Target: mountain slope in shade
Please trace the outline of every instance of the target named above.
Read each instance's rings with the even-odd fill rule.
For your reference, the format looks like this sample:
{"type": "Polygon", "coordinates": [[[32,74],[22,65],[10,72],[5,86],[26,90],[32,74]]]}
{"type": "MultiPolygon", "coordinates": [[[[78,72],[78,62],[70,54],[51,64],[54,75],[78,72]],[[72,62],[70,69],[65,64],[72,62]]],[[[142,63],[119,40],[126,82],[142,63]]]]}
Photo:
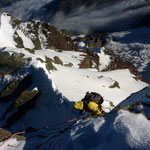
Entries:
{"type": "MultiPolygon", "coordinates": [[[[30,46],[34,46],[33,39],[42,34],[30,34],[28,26],[32,27],[37,23],[41,25],[45,23],[31,21],[23,24],[21,20],[13,19],[9,14],[4,13],[0,30],[0,111],[0,127],[13,133],[26,130],[30,127],[35,128],[44,128],[31,133],[25,134],[26,140],[17,141],[15,137],[0,147],[1,150],[38,150],[42,150],[53,149],[57,150],[84,149],[100,149],[104,150],[109,149],[136,149],[141,150],[141,147],[145,150],[150,148],[149,141],[149,111],[150,99],[146,96],[150,91],[148,84],[140,80],[142,78],[137,78],[139,74],[133,74],[137,71],[135,67],[104,48],[100,47],[97,53],[90,50],[84,50],[72,51],[72,49],[66,51],[58,48],[54,50],[49,47],[33,48],[30,46]],[[100,93],[104,99],[103,107],[105,112],[110,113],[103,117],[82,119],[71,125],[68,122],[62,125],[47,129],[47,125],[59,124],[80,117],[79,111],[74,110],[73,103],[82,99],[87,91],[100,93]],[[14,38],[15,32],[17,32],[20,38],[18,40],[23,42],[24,47],[17,48],[14,38]],[[7,27],[7,31],[4,27],[7,27]]],[[[55,28],[56,32],[53,35],[61,34],[61,32],[55,28]]],[[[44,37],[42,42],[47,43],[47,36],[44,37]]],[[[60,42],[58,36],[53,39],[60,42]]],[[[69,44],[69,36],[65,42],[69,44]]],[[[84,110],[83,115],[88,114],[84,110]]],[[[50,31],[46,29],[43,33],[50,31]]],[[[40,31],[45,29],[41,27],[40,31]]],[[[66,38],[66,35],[61,36],[66,38]]]]}
{"type": "Polygon", "coordinates": [[[49,141],[48,145],[41,144],[40,147],[42,149],[51,148],[51,149],[55,148],[58,149],[62,146],[62,149],[76,149],[78,146],[78,149],[86,149],[90,150],[93,149],[98,150],[100,149],[105,150],[109,149],[111,150],[115,149],[119,150],[120,149],[124,150],[127,149],[132,150],[136,149],[138,150],[142,149],[146,150],[150,148],[149,137],[150,133],[150,129],[149,127],[150,123],[147,117],[149,118],[149,114],[150,100],[144,95],[148,92],[150,92],[150,88],[145,88],[145,89],[139,92],[134,94],[123,102],[126,103],[127,107],[125,107],[117,111],[111,113],[107,115],[103,118],[98,117],[100,118],[89,119],[76,123],[72,128],[68,130],[65,134],[61,135],[55,139],[55,143],[52,142],[54,141],[49,141]],[[130,102],[130,101],[132,101],[132,106],[130,102]]]}
{"type": "Polygon", "coordinates": [[[119,55],[122,59],[131,61],[137,68],[140,73],[150,82],[149,79],[149,75],[150,53],[149,55],[150,49],[149,38],[150,38],[149,34],[150,32],[150,28],[148,27],[144,27],[146,28],[142,28],[132,29],[133,30],[119,32],[109,33],[105,36],[106,42],[105,47],[111,50],[117,55],[119,55]]]}

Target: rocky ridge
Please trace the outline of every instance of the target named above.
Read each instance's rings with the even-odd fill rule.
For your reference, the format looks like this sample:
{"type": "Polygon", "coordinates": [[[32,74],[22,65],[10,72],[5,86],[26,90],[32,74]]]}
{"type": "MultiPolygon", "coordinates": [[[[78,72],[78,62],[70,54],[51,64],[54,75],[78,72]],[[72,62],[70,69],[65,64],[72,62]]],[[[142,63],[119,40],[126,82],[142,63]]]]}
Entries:
{"type": "Polygon", "coordinates": [[[18,48],[26,48],[30,52],[34,53],[34,50],[45,49],[64,50],[78,50],[77,48],[69,36],[59,30],[52,25],[43,22],[37,21],[22,22],[21,20],[20,20],[11,16],[11,15],[4,13],[1,18],[2,27],[3,25],[4,20],[9,19],[9,23],[12,28],[14,31],[13,35],[12,35],[14,40],[16,44],[15,46],[18,48]]]}
{"type": "MultiPolygon", "coordinates": [[[[36,50],[41,49],[52,49],[56,51],[50,51],[56,55],[61,55],[64,51],[62,50],[76,50],[75,45],[71,39],[71,38],[63,34],[59,37],[62,33],[54,27],[42,22],[31,21],[29,22],[23,23],[19,20],[14,18],[7,14],[4,15],[11,18],[10,23],[15,31],[13,36],[15,39],[17,49],[14,50],[13,48],[8,50],[9,52],[5,51],[5,49],[0,52],[0,69],[1,73],[0,80],[4,86],[0,91],[0,103],[6,105],[4,110],[1,112],[0,117],[1,127],[8,130],[24,117],[26,113],[33,109],[40,97],[43,96],[41,104],[43,103],[52,105],[59,109],[55,99],[55,102],[51,101],[57,96],[51,93],[45,93],[46,90],[50,92],[49,86],[52,86],[50,82],[47,78],[46,72],[45,74],[42,68],[38,68],[30,69],[33,67],[28,64],[33,60],[23,56],[28,52],[24,51],[27,50],[31,53],[27,54],[36,58],[36,64],[40,63],[40,65],[48,70],[49,74],[53,71],[57,71],[57,66],[59,65],[63,67],[73,67],[72,62],[66,63],[66,59],[63,63],[63,55],[60,59],[58,56],[52,56],[51,58],[45,55],[42,59],[40,54],[38,54],[38,59],[36,56],[36,50]],[[19,33],[22,32],[30,40],[31,40],[34,46],[33,48],[26,47],[23,42],[23,36],[19,33]],[[33,77],[32,73],[37,76],[36,82],[43,82],[36,84],[47,84],[47,87],[34,89],[33,77]],[[31,71],[27,74],[24,74],[18,77],[18,70],[23,69],[26,73],[27,68],[31,71]],[[7,76],[13,77],[16,79],[5,83],[3,79],[7,79],[7,76]],[[44,33],[45,39],[44,37],[42,43],[39,37],[44,33]],[[49,34],[52,32],[54,35],[51,41],[49,35],[49,34]],[[22,50],[25,54],[17,52],[17,50],[20,51],[22,50]],[[43,77],[45,82],[39,80],[43,77]],[[46,32],[49,28],[50,33],[46,32]],[[42,33],[37,35],[40,30],[42,33]],[[68,43],[67,46],[63,44],[68,43]],[[2,69],[5,67],[6,65],[6,69],[2,69]],[[28,66],[26,69],[25,65],[28,66]],[[15,53],[12,51],[16,51],[15,53]],[[47,99],[47,101],[43,101],[47,99]]],[[[80,56],[80,61],[78,64],[78,68],[82,69],[87,68],[85,69],[92,68],[97,69],[96,71],[102,72],[120,69],[129,69],[135,76],[136,80],[142,80],[142,78],[139,74],[134,66],[130,62],[124,61],[119,57],[112,52],[106,49],[104,50],[105,55],[109,55],[111,61],[109,65],[105,68],[103,70],[99,70],[100,65],[100,58],[98,54],[91,49],[93,48],[101,46],[101,40],[92,36],[88,36],[88,41],[87,43],[89,47],[83,50],[78,50],[80,56]],[[95,41],[98,41],[99,46],[94,46],[95,41]],[[92,42],[93,44],[88,44],[88,43],[92,42]]],[[[101,77],[96,77],[101,80],[105,79],[112,80],[112,84],[108,87],[111,89],[120,89],[120,85],[117,81],[110,78],[103,76],[99,76],[101,77]]],[[[0,139],[4,141],[6,139],[13,134],[7,133],[2,129],[0,129],[0,139]],[[5,137],[4,135],[9,135],[5,137]]],[[[67,107],[66,108],[70,107],[72,110],[72,105],[68,101],[63,103],[63,100],[61,96],[58,96],[62,108],[66,103],[67,107]]],[[[72,58],[77,59],[73,54],[72,53],[72,58]]],[[[49,113],[53,115],[52,111],[49,113]]],[[[59,73],[59,79],[61,76],[59,73]]],[[[86,78],[90,78],[87,75],[86,78]]],[[[53,107],[49,107],[50,110],[53,107]]],[[[25,138],[22,139],[25,140],[25,138]]]]}

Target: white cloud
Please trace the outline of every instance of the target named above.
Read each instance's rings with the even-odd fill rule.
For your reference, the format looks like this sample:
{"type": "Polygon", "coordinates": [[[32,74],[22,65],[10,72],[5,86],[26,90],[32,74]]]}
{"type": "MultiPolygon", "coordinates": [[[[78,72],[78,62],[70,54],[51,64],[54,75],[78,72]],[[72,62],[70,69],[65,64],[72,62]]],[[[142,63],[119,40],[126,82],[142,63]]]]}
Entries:
{"type": "Polygon", "coordinates": [[[53,24],[62,29],[64,28],[69,30],[73,30],[86,33],[94,30],[98,28],[98,29],[103,30],[109,31],[114,30],[121,30],[129,27],[137,23],[141,17],[145,14],[149,12],[150,6],[150,5],[148,5],[144,7],[141,7],[145,4],[148,4],[148,2],[143,0],[137,0],[133,1],[129,0],[128,1],[124,1],[117,4],[116,3],[113,5],[100,9],[91,11],[87,11],[86,9],[82,10],[82,12],[81,14],[77,13],[79,14],[74,13],[68,16],[64,16],[61,14],[56,16],[53,21],[53,24]],[[132,6],[139,6],[139,8],[133,9],[132,6]],[[132,8],[131,10],[129,9],[132,8]]]}

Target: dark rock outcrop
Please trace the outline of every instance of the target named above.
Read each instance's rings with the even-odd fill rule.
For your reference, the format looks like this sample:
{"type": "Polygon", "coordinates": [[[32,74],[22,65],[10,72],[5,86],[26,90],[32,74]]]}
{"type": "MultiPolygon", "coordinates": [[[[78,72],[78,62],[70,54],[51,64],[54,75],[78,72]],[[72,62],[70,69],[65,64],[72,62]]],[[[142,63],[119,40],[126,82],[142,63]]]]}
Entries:
{"type": "Polygon", "coordinates": [[[71,63],[67,63],[69,64],[65,64],[64,66],[68,67],[72,67],[74,65],[71,63]]]}
{"type": "Polygon", "coordinates": [[[10,126],[17,121],[20,117],[24,115],[26,111],[30,110],[35,104],[38,97],[40,96],[40,92],[36,90],[30,91],[27,90],[23,91],[19,97],[18,97],[14,103],[14,107],[17,108],[13,110],[15,110],[12,115],[8,116],[10,117],[6,119],[6,125],[3,127],[8,127],[10,126]]]}
{"type": "Polygon", "coordinates": [[[22,54],[14,53],[11,55],[10,56],[9,52],[0,52],[0,76],[5,76],[3,75],[9,74],[17,70],[25,64],[25,58],[22,58],[25,56],[22,54]]]}
{"type": "Polygon", "coordinates": [[[89,49],[87,50],[82,51],[86,54],[83,54],[84,58],[79,65],[79,68],[96,68],[99,72],[99,64],[100,66],[99,59],[99,55],[98,57],[97,53],[93,52],[93,51],[89,49]],[[94,66],[92,65],[95,64],[94,66]]]}
{"type": "Polygon", "coordinates": [[[112,51],[106,50],[105,49],[105,54],[110,55],[111,62],[109,66],[104,70],[102,71],[106,71],[111,70],[109,71],[120,69],[129,69],[130,72],[134,75],[135,75],[135,79],[138,80],[144,81],[145,83],[145,79],[140,74],[137,70],[135,66],[130,62],[129,61],[125,61],[122,59],[121,58],[121,57],[115,55],[112,51]]]}
{"type": "MultiPolygon", "coordinates": [[[[0,129],[0,141],[3,141],[8,139],[12,134],[12,133],[1,128],[0,129]]],[[[18,141],[22,140],[26,140],[26,138],[24,136],[16,135],[12,138],[16,138],[18,141]]]]}
{"type": "Polygon", "coordinates": [[[102,46],[101,34],[90,34],[92,35],[88,35],[84,38],[86,38],[86,43],[89,48],[98,48],[102,46]]]}
{"type": "Polygon", "coordinates": [[[32,81],[32,77],[29,73],[28,75],[18,80],[14,81],[11,82],[6,85],[5,85],[4,89],[0,92],[0,101],[9,101],[14,99],[18,97],[21,93],[23,91],[31,85],[32,81]]]}
{"type": "Polygon", "coordinates": [[[26,48],[29,52],[30,48],[32,50],[36,50],[44,48],[47,49],[51,49],[58,50],[56,49],[63,50],[77,50],[75,45],[70,37],[68,36],[63,32],[62,32],[52,25],[49,24],[44,22],[37,21],[33,21],[25,22],[25,23],[20,20],[15,18],[8,14],[2,14],[4,18],[5,17],[10,17],[10,19],[9,23],[15,31],[13,36],[14,40],[16,43],[16,47],[19,48],[26,48]],[[23,38],[22,40],[21,34],[25,34],[23,35],[30,40],[31,40],[32,44],[32,46],[26,45],[24,45],[23,38]]]}
{"type": "Polygon", "coordinates": [[[30,105],[31,103],[31,101],[35,99],[40,93],[40,92],[36,90],[30,91],[26,90],[21,93],[21,94],[16,100],[14,104],[14,105],[16,108],[20,108],[24,105],[28,103],[30,100],[30,105]]]}
{"type": "Polygon", "coordinates": [[[113,85],[109,86],[109,88],[116,88],[116,86],[119,90],[120,87],[118,82],[116,80],[113,85]]]}
{"type": "MultiPolygon", "coordinates": [[[[104,69],[100,71],[110,71],[120,69],[129,69],[130,72],[134,75],[136,80],[140,80],[146,82],[144,78],[140,74],[137,70],[135,66],[130,62],[129,61],[125,61],[120,57],[115,55],[112,51],[108,50],[105,49],[104,53],[107,55],[109,55],[111,60],[110,64],[104,69]]],[[[84,58],[79,65],[79,68],[96,68],[99,72],[100,63],[100,59],[98,55],[96,54],[98,53],[93,52],[93,51],[89,49],[82,51],[85,53],[81,56],[84,56],[84,58]]],[[[118,88],[120,87],[116,84],[116,85],[113,86],[117,86],[118,88]]]]}
{"type": "Polygon", "coordinates": [[[45,64],[46,62],[46,69],[50,72],[51,69],[52,71],[55,70],[56,72],[57,68],[53,65],[54,61],[54,60],[46,56],[45,58],[46,60],[45,64]]]}

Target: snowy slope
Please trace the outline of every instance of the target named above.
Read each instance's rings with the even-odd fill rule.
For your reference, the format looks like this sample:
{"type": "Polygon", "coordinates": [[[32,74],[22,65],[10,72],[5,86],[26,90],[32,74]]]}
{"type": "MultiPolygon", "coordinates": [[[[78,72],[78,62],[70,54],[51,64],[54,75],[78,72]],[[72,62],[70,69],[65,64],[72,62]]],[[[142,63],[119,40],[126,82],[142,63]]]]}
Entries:
{"type": "Polygon", "coordinates": [[[6,13],[2,14],[1,18],[0,21],[1,19],[0,34],[0,46],[3,47],[7,46],[10,47],[16,48],[17,44],[14,39],[15,36],[14,35],[16,32],[22,40],[23,44],[24,47],[32,49],[34,48],[34,46],[31,40],[32,39],[30,39],[26,36],[25,35],[22,31],[18,29],[16,31],[16,27],[14,28],[12,24],[13,20],[12,22],[12,17],[8,14],[4,14],[6,13]]]}
{"type": "MultiPolygon", "coordinates": [[[[35,106],[27,112],[13,124],[6,128],[13,133],[24,130],[30,127],[39,128],[44,127],[45,128],[29,134],[25,133],[24,135],[28,139],[25,141],[16,141],[16,139],[12,139],[0,147],[1,150],[43,150],[52,149],[56,150],[85,149],[100,149],[104,150],[111,149],[136,149],[140,150],[141,148],[146,150],[150,148],[149,141],[149,120],[142,113],[135,114],[130,111],[120,110],[110,114],[103,118],[90,118],[76,122],[71,126],[65,130],[61,131],[65,127],[67,127],[71,124],[67,123],[64,125],[57,126],[47,130],[46,126],[70,120],[80,116],[78,111],[75,111],[73,107],[73,102],[81,100],[87,91],[92,92],[92,91],[100,93],[104,98],[103,108],[106,112],[110,112],[117,105],[122,102],[122,106],[130,104],[135,104],[138,102],[144,102],[149,103],[149,98],[145,98],[145,94],[150,93],[150,90],[147,83],[135,79],[128,69],[100,72],[93,68],[87,69],[79,69],[79,65],[84,58],[83,52],[67,51],[58,52],[51,49],[46,49],[36,50],[33,54],[23,48],[14,48],[13,41],[9,33],[14,31],[8,26],[9,31],[3,32],[7,30],[2,26],[0,29],[0,48],[1,52],[8,52],[12,54],[15,52],[24,54],[24,58],[26,58],[25,65],[15,72],[11,74],[0,77],[0,81],[1,85],[0,88],[2,91],[4,81],[9,82],[30,73],[32,76],[32,85],[27,89],[30,90],[37,89],[41,92],[41,96],[37,100],[35,106]],[[53,59],[52,64],[58,69],[48,71],[46,65],[46,57],[53,59]],[[56,55],[62,60],[63,65],[59,65],[53,62],[56,55]],[[73,64],[70,68],[65,65],[71,63],[73,64]],[[135,92],[139,92],[129,98],[128,97],[135,92]],[[7,39],[2,40],[2,36],[7,39]],[[114,86],[116,82],[118,86],[114,86]]],[[[108,66],[110,62],[110,57],[103,52],[104,48],[100,48],[98,55],[100,58],[100,64],[102,64],[102,69],[108,66]]],[[[5,110],[9,110],[10,102],[0,101],[0,118],[5,114],[5,110]]],[[[20,33],[26,46],[31,46],[31,43],[20,33]]],[[[150,112],[144,104],[141,104],[141,110],[150,112]]],[[[5,126],[5,120],[0,122],[0,127],[5,126]]],[[[9,111],[5,118],[10,116],[13,112],[9,111]]],[[[9,25],[9,19],[4,22],[9,25]]],[[[82,113],[86,115],[86,112],[82,113]]]]}
{"type": "Polygon", "coordinates": [[[149,73],[150,55],[150,41],[149,43],[150,35],[150,28],[146,27],[148,28],[139,28],[127,31],[117,32],[111,33],[106,36],[106,47],[111,50],[125,60],[129,60],[130,61],[137,67],[138,71],[142,73],[145,78],[150,82],[149,79],[149,73]]]}
{"type": "MultiPolygon", "coordinates": [[[[90,149],[100,150],[98,149],[106,150],[108,149],[113,150],[114,148],[118,150],[122,149],[125,150],[127,149],[132,150],[148,150],[150,147],[150,136],[149,138],[150,132],[150,123],[144,115],[140,112],[141,110],[145,111],[149,116],[149,107],[145,106],[146,105],[142,105],[136,109],[140,109],[138,113],[134,113],[126,110],[120,110],[109,114],[104,117],[100,118],[91,118],[83,120],[77,122],[69,128],[64,132],[60,133],[59,130],[43,130],[28,136],[31,137],[25,143],[19,142],[18,148],[15,144],[16,144],[12,139],[5,145],[0,149],[4,149],[5,146],[7,150],[14,149],[7,144],[14,146],[18,150],[22,149],[19,146],[24,146],[24,150],[37,149],[42,150],[51,149],[60,150],[81,149],[85,149],[92,150],[90,149]]],[[[150,104],[150,99],[145,97],[145,94],[150,93],[150,88],[146,88],[140,92],[134,94],[126,100],[125,99],[124,103],[128,104],[131,100],[133,105],[140,101],[146,103],[150,104]]]]}
{"type": "Polygon", "coordinates": [[[42,144],[41,149],[47,149],[45,148],[56,149],[77,149],[81,150],[83,149],[92,150],[90,149],[99,150],[99,149],[106,150],[115,150],[113,149],[120,150],[127,150],[125,149],[132,150],[136,149],[140,150],[141,149],[146,150],[150,149],[150,122],[141,114],[136,114],[128,112],[128,111],[121,110],[113,114],[109,115],[104,118],[91,119],[80,122],[72,127],[72,129],[65,133],[65,135],[57,137],[54,144],[52,140],[46,145],[42,144]]]}
{"type": "Polygon", "coordinates": [[[0,21],[1,19],[0,34],[0,46],[3,47],[7,46],[14,47],[15,47],[15,43],[16,44],[13,39],[13,35],[15,31],[14,30],[10,24],[11,17],[10,19],[10,17],[6,17],[3,15],[2,14],[0,21]]]}
{"type": "MultiPolygon", "coordinates": [[[[65,52],[65,51],[60,53],[53,50],[39,50],[34,53],[36,54],[31,54],[26,51],[23,49],[17,49],[17,53],[18,52],[24,53],[27,58],[32,56],[32,62],[35,67],[40,68],[45,68],[45,70],[48,74],[48,77],[52,80],[54,88],[64,95],[65,97],[71,101],[77,101],[81,100],[84,96],[84,94],[88,91],[92,92],[93,91],[100,93],[101,93],[105,100],[113,102],[115,106],[120,103],[123,99],[127,98],[131,93],[138,91],[148,85],[145,83],[140,81],[136,81],[133,77],[135,77],[127,69],[125,70],[120,70],[104,72],[99,72],[95,69],[79,69],[79,65],[80,61],[84,58],[81,56],[83,52],[70,52],[72,51],[65,52]],[[55,64],[57,71],[52,72],[49,74],[46,69],[44,63],[42,64],[39,60],[38,62],[37,58],[42,58],[40,59],[45,60],[45,56],[46,56],[53,59],[53,57],[57,56],[62,60],[64,64],[73,63],[73,67],[68,67],[55,64]],[[115,81],[119,83],[119,87],[112,88],[110,87],[114,85],[115,81]]],[[[16,51],[16,49],[11,49],[7,48],[6,50],[11,52],[11,53],[16,51]]],[[[105,64],[105,60],[103,58],[104,62],[105,64]]]]}
{"type": "MultiPolygon", "coordinates": [[[[78,64],[82,58],[80,55],[81,52],[64,52],[60,53],[52,50],[39,50],[34,54],[32,54],[23,49],[6,48],[5,51],[11,52],[20,52],[24,53],[26,58],[32,57],[32,61],[28,66],[30,72],[32,72],[33,78],[33,83],[30,89],[37,88],[43,93],[35,107],[13,125],[12,125],[10,129],[12,132],[24,130],[26,128],[31,126],[36,128],[51,124],[62,122],[68,119],[74,118],[78,113],[78,112],[73,111],[73,106],[71,102],[68,101],[78,101],[82,99],[87,91],[93,91],[101,93],[105,101],[103,105],[105,111],[109,111],[111,107],[109,102],[111,101],[115,106],[118,104],[132,93],[141,90],[148,85],[140,81],[136,81],[133,77],[128,70],[119,70],[108,72],[98,72],[93,69],[78,69],[78,64]],[[44,55],[52,59],[55,56],[59,56],[65,63],[72,62],[74,67],[67,67],[59,65],[54,64],[58,71],[52,71],[48,72],[45,67],[45,63],[41,63],[37,58],[45,59],[44,55]],[[116,87],[112,89],[109,86],[113,85],[114,81],[118,82],[120,86],[120,89],[116,87]]],[[[40,137],[40,135],[47,137],[40,141],[41,144],[40,149],[58,149],[62,143],[65,143],[62,149],[70,149],[70,142],[76,144],[72,147],[77,146],[81,149],[84,149],[86,145],[84,143],[90,140],[84,137],[93,137],[94,141],[87,147],[90,149],[93,147],[97,148],[101,147],[101,143],[105,143],[103,149],[108,149],[116,142],[110,139],[111,144],[106,146],[107,140],[103,142],[102,137],[106,137],[106,139],[112,135],[119,136],[121,131],[121,136],[125,139],[126,131],[126,126],[131,125],[131,129],[133,124],[139,125],[142,130],[150,122],[143,119],[142,115],[136,116],[140,118],[145,121],[144,126],[140,126],[140,122],[136,122],[136,120],[128,120],[128,122],[124,122],[123,118],[136,118],[133,114],[127,113],[129,112],[119,111],[116,118],[115,117],[116,115],[106,117],[106,121],[104,118],[91,119],[80,122],[72,127],[69,135],[68,136],[68,132],[66,132],[55,139],[57,144],[52,145],[53,140],[51,141],[51,136],[56,135],[50,130],[38,131],[28,142],[28,139],[25,145],[24,144],[25,149],[36,149],[36,146],[40,144],[36,142],[40,137]],[[102,140],[99,144],[95,145],[95,140],[98,142],[95,137],[95,136],[102,140]],[[107,134],[103,131],[103,134],[101,134],[102,130],[101,127],[109,131],[107,134]],[[113,125],[110,129],[106,128],[109,123],[113,125]],[[34,145],[30,146],[32,142],[35,142],[34,145]],[[116,122],[115,122],[110,118],[116,119],[116,122]],[[44,146],[41,142],[47,143],[44,146]],[[60,137],[63,140],[59,142],[60,137]],[[69,139],[64,137],[69,136],[69,139]],[[119,123],[122,126],[118,126],[119,123]],[[81,144],[78,142],[81,141],[81,144]],[[68,141],[64,141],[66,139],[68,141]]],[[[120,147],[123,147],[124,145],[132,147],[134,143],[128,143],[131,141],[130,139],[135,140],[132,134],[136,134],[137,131],[135,131],[129,135],[129,140],[124,141],[124,144],[120,144],[120,147]]],[[[144,146],[147,146],[148,141],[142,142],[140,138],[144,139],[145,133],[141,133],[138,145],[141,141],[144,146]]],[[[5,149],[9,150],[9,146],[5,149]]],[[[11,143],[15,144],[12,140],[11,143]]],[[[32,136],[29,134],[28,137],[32,136]]],[[[11,76],[8,78],[11,79],[11,76]]]]}

